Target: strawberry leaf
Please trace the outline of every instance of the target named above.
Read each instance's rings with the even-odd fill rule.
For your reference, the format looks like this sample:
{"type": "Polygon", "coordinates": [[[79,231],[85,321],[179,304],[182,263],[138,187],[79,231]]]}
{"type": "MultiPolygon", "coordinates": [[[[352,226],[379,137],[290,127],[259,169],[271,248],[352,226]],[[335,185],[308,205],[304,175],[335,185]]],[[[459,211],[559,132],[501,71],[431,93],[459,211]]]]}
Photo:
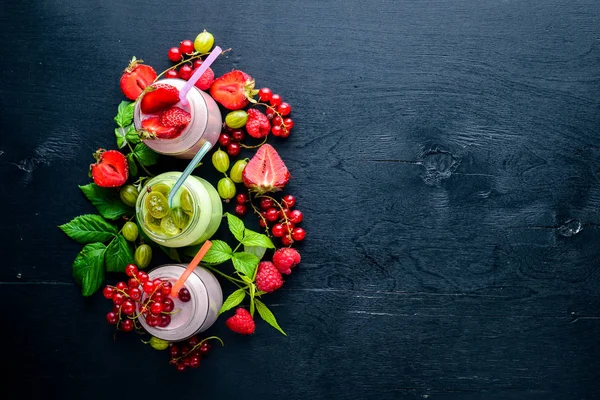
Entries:
{"type": "Polygon", "coordinates": [[[122,101],[118,107],[118,112],[114,119],[118,126],[123,128],[132,123],[133,119],[134,109],[134,103],[132,102],[122,101]]]}
{"type": "Polygon", "coordinates": [[[99,215],[88,214],[79,216],[68,223],[59,226],[59,228],[71,238],[76,241],[83,244],[98,242],[106,242],[114,238],[117,233],[117,228],[106,221],[99,215]]]}
{"type": "Polygon", "coordinates": [[[143,143],[138,143],[134,149],[133,153],[139,163],[144,166],[148,166],[156,164],[158,158],[158,154],[156,153],[143,143]]]}
{"type": "Polygon", "coordinates": [[[240,242],[246,246],[255,246],[267,248],[275,248],[275,247],[270,238],[263,234],[258,233],[248,229],[245,229],[243,238],[240,242]]]}
{"type": "Polygon", "coordinates": [[[232,261],[235,269],[240,273],[252,279],[254,275],[260,260],[255,255],[242,252],[237,252],[233,254],[232,261]]]}
{"type": "Polygon", "coordinates": [[[219,315],[224,312],[240,304],[244,299],[246,295],[246,294],[243,288],[242,288],[235,291],[224,301],[222,306],[219,312],[219,315]]]}
{"type": "MultiPolygon", "coordinates": [[[[233,253],[231,248],[226,242],[218,240],[213,240],[211,248],[209,250],[203,258],[202,261],[208,264],[220,264],[225,262],[231,258],[233,253]]],[[[199,249],[199,246],[195,246],[187,248],[186,255],[195,256],[199,249]]]]}
{"type": "Polygon", "coordinates": [[[85,246],[77,256],[73,263],[72,269],[74,280],[80,285],[83,296],[90,296],[99,289],[104,279],[104,257],[106,249],[105,245],[101,243],[92,243],[85,246]]]}
{"type": "Polygon", "coordinates": [[[126,155],[128,165],[130,176],[134,177],[137,176],[138,172],[138,168],[134,158],[133,153],[130,153],[126,155]]]}
{"type": "Polygon", "coordinates": [[[272,312],[268,309],[266,305],[256,298],[254,301],[258,312],[262,319],[284,335],[287,336],[287,335],[278,324],[276,319],[272,312]]]}
{"type": "Polygon", "coordinates": [[[120,200],[118,190],[110,188],[101,188],[94,183],[90,183],[79,187],[88,199],[98,210],[103,217],[107,219],[114,220],[124,215],[133,215],[134,211],[132,208],[127,206],[120,200]]]}
{"type": "Polygon", "coordinates": [[[111,241],[106,250],[105,258],[106,268],[108,272],[124,272],[127,265],[135,262],[133,251],[123,236],[119,234],[111,241]]]}
{"type": "Polygon", "coordinates": [[[244,235],[244,231],[245,229],[244,224],[241,219],[229,213],[225,213],[228,221],[228,225],[231,232],[238,241],[243,243],[244,235]]]}

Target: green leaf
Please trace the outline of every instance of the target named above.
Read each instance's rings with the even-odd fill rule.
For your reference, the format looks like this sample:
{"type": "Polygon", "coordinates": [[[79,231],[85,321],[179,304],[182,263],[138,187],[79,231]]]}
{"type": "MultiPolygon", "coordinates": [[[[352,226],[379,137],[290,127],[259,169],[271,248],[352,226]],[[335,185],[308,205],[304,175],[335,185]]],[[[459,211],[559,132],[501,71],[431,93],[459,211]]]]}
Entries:
{"type": "Polygon", "coordinates": [[[160,249],[171,259],[173,260],[181,263],[181,258],[176,248],[170,248],[165,246],[159,245],[160,249]]]}
{"type": "Polygon", "coordinates": [[[263,234],[258,233],[248,229],[245,229],[244,234],[244,239],[240,242],[246,246],[255,246],[267,248],[275,248],[275,247],[270,238],[263,234]]]}
{"type": "Polygon", "coordinates": [[[228,225],[231,232],[238,241],[242,243],[244,236],[244,228],[245,230],[244,224],[241,219],[229,213],[225,213],[228,221],[228,225]]]}
{"type": "Polygon", "coordinates": [[[134,109],[134,103],[132,102],[122,101],[118,107],[118,113],[114,119],[119,127],[125,127],[132,123],[133,119],[134,109]]]}
{"type": "Polygon", "coordinates": [[[138,133],[133,124],[132,124],[127,127],[127,132],[125,136],[125,139],[131,144],[137,144],[141,142],[141,140],[138,133]]]}
{"type": "MultiPolygon", "coordinates": [[[[220,264],[225,262],[232,257],[232,249],[226,242],[218,240],[213,240],[211,247],[201,261],[210,264],[220,264]]],[[[199,250],[200,246],[195,246],[192,248],[188,248],[191,250],[185,253],[193,258],[199,250]]]]}
{"type": "Polygon", "coordinates": [[[107,222],[99,215],[86,214],[77,217],[68,223],[59,226],[59,228],[71,238],[76,241],[83,244],[98,242],[105,242],[111,240],[117,233],[117,227],[107,222]]]}
{"type": "Polygon", "coordinates": [[[219,312],[219,315],[224,312],[240,304],[244,299],[246,295],[246,294],[243,288],[242,288],[235,291],[224,301],[222,306],[219,312]]]}
{"type": "Polygon", "coordinates": [[[127,143],[125,129],[120,127],[116,127],[114,131],[118,148],[122,148],[126,146],[127,143]]]}
{"type": "Polygon", "coordinates": [[[126,155],[129,170],[130,176],[134,176],[133,177],[137,176],[138,172],[138,168],[133,155],[134,154],[130,153],[126,155]]]}
{"type": "Polygon", "coordinates": [[[83,296],[90,296],[100,288],[104,278],[104,255],[107,247],[101,243],[93,243],[91,244],[87,244],[76,257],[73,263],[72,270],[75,281],[80,285],[83,296]]]}
{"type": "Polygon", "coordinates": [[[278,324],[276,319],[272,312],[268,309],[266,305],[259,300],[255,299],[256,308],[258,312],[262,319],[280,332],[284,335],[287,336],[287,335],[278,324]]]}
{"type": "Polygon", "coordinates": [[[114,220],[124,215],[133,215],[134,211],[133,208],[127,206],[120,200],[118,190],[111,188],[102,188],[91,182],[90,184],[79,186],[83,193],[98,210],[103,217],[107,219],[114,220]]]}
{"type": "Polygon", "coordinates": [[[265,247],[253,246],[244,246],[244,252],[247,253],[252,254],[256,256],[261,260],[263,257],[267,249],[265,247]]]}
{"type": "Polygon", "coordinates": [[[140,164],[144,166],[148,166],[156,164],[158,158],[158,154],[156,153],[143,143],[138,143],[134,149],[133,153],[140,164]]]}
{"type": "Polygon", "coordinates": [[[237,252],[233,254],[232,261],[235,269],[240,273],[252,279],[254,278],[254,274],[259,263],[259,259],[255,255],[242,252],[237,252]]]}
{"type": "Polygon", "coordinates": [[[130,264],[135,263],[134,255],[130,246],[124,237],[120,234],[114,238],[107,247],[105,257],[106,268],[108,272],[124,272],[127,265],[130,264]]]}

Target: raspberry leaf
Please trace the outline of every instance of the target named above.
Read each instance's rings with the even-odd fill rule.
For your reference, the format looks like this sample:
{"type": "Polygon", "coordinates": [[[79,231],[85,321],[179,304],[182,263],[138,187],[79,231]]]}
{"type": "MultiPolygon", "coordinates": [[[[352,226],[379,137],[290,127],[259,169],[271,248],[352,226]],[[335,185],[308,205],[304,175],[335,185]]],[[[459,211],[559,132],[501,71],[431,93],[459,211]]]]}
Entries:
{"type": "Polygon", "coordinates": [[[246,246],[245,244],[244,248],[244,252],[246,253],[253,254],[259,258],[260,261],[263,257],[267,249],[265,247],[255,246],[246,246]]]}
{"type": "Polygon", "coordinates": [[[138,172],[138,168],[134,158],[133,153],[130,153],[126,155],[130,176],[134,177],[137,176],[138,172]]]}
{"type": "Polygon", "coordinates": [[[246,246],[256,246],[266,248],[275,248],[275,247],[271,240],[266,235],[258,233],[248,229],[245,229],[244,234],[243,240],[240,242],[246,246]]]}
{"type": "MultiPolygon", "coordinates": [[[[219,264],[223,263],[231,258],[233,252],[231,248],[226,242],[218,240],[213,240],[211,248],[209,250],[203,258],[202,262],[209,264],[219,264]]],[[[187,248],[185,254],[188,255],[192,253],[195,255],[199,249],[199,246],[195,246],[187,248]]]]}
{"type": "Polygon", "coordinates": [[[83,193],[98,210],[103,217],[107,219],[114,220],[124,215],[133,215],[133,209],[125,205],[120,199],[118,190],[107,188],[102,188],[93,183],[87,185],[79,186],[83,193]]]}
{"type": "Polygon", "coordinates": [[[106,249],[105,245],[101,243],[92,243],[86,245],[77,256],[73,263],[72,269],[74,280],[80,285],[83,296],[90,296],[99,289],[104,279],[104,257],[106,249]]]}
{"type": "Polygon", "coordinates": [[[257,310],[262,319],[284,335],[287,336],[287,335],[278,324],[276,319],[272,312],[268,309],[266,305],[256,298],[254,301],[257,310]]]}
{"type": "Polygon", "coordinates": [[[132,123],[133,119],[134,109],[134,103],[132,102],[122,101],[118,107],[118,112],[114,119],[119,127],[123,128],[132,123]]]}
{"type": "Polygon", "coordinates": [[[244,299],[246,295],[246,294],[243,288],[240,288],[232,293],[223,303],[223,304],[219,312],[219,315],[228,310],[240,304],[244,299]]]}
{"type": "Polygon", "coordinates": [[[106,242],[114,238],[117,233],[117,227],[105,221],[100,215],[87,214],[85,215],[78,216],[68,223],[59,226],[60,229],[71,238],[76,241],[83,244],[98,242],[106,242]]]}
{"type": "Polygon", "coordinates": [[[139,163],[144,166],[148,166],[156,164],[158,160],[158,154],[156,153],[143,143],[138,143],[134,149],[133,153],[139,163]]]}
{"type": "Polygon", "coordinates": [[[111,241],[106,250],[105,258],[106,268],[108,272],[125,272],[125,267],[129,264],[135,263],[133,252],[126,240],[120,233],[111,241]]]}
{"type": "Polygon", "coordinates": [[[233,254],[232,261],[235,269],[240,273],[252,279],[254,276],[257,267],[259,263],[259,259],[255,255],[242,252],[237,252],[233,254]]]}
{"type": "Polygon", "coordinates": [[[228,221],[228,225],[231,232],[238,241],[243,243],[245,229],[244,224],[241,219],[229,213],[225,213],[228,221]]]}

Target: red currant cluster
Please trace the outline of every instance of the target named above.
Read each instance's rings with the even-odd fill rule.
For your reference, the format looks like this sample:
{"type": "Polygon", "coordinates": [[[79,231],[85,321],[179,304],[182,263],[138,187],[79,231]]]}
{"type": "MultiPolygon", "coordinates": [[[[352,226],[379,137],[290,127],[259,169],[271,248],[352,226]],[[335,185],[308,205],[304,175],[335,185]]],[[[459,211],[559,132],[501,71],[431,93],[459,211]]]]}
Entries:
{"type": "Polygon", "coordinates": [[[258,95],[259,101],[270,104],[267,107],[266,114],[267,118],[271,120],[271,132],[274,136],[284,138],[289,137],[290,132],[294,125],[292,118],[284,118],[291,113],[292,109],[289,103],[283,101],[282,97],[278,94],[274,94],[270,88],[260,88],[258,95]]]}
{"type": "Polygon", "coordinates": [[[240,142],[245,138],[245,133],[243,129],[234,129],[230,128],[225,125],[224,130],[221,134],[219,138],[219,143],[222,147],[226,149],[227,153],[232,157],[235,157],[240,154],[241,148],[240,142]]]}
{"type": "Polygon", "coordinates": [[[181,345],[171,344],[169,347],[170,361],[168,362],[176,367],[178,371],[182,372],[189,368],[198,368],[200,364],[201,358],[206,356],[209,352],[212,346],[206,341],[211,338],[207,338],[201,341],[197,336],[193,336],[185,342],[179,344],[181,345]]]}
{"type": "MultiPolygon", "coordinates": [[[[129,264],[125,271],[129,278],[128,282],[118,282],[115,286],[107,285],[103,290],[104,297],[113,301],[113,309],[105,315],[107,322],[112,325],[116,325],[118,330],[126,332],[142,329],[139,320],[140,316],[144,318],[147,324],[152,327],[167,327],[171,321],[171,315],[179,311],[174,311],[175,304],[170,296],[172,286],[171,282],[158,279],[150,280],[148,274],[143,271],[139,271],[136,265],[129,264]]],[[[186,288],[182,288],[178,294],[178,298],[183,302],[189,301],[192,297],[186,288]]]]}
{"type": "MultiPolygon", "coordinates": [[[[188,39],[181,41],[179,46],[170,48],[168,52],[168,58],[173,62],[177,64],[164,72],[166,78],[179,78],[185,80],[189,80],[194,72],[202,63],[201,56],[208,53],[212,46],[214,39],[211,34],[205,31],[199,34],[195,42],[188,39]]],[[[214,72],[209,68],[195,84],[195,86],[202,90],[207,90],[214,80],[214,72]]]]}

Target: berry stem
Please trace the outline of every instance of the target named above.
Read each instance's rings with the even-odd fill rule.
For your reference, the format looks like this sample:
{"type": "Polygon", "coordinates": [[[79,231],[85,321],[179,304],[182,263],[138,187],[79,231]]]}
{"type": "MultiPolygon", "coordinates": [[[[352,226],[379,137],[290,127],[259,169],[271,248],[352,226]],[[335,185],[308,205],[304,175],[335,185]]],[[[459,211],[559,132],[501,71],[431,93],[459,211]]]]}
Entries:
{"type": "MultiPolygon", "coordinates": [[[[161,72],[155,79],[153,83],[155,82],[167,72],[195,59],[197,59],[210,54],[210,52],[205,53],[201,53],[195,52],[190,54],[189,53],[189,58],[185,59],[161,72]]],[[[229,48],[222,51],[221,54],[222,55],[232,50],[233,49],[229,48]]]]}
{"type": "Polygon", "coordinates": [[[204,343],[209,340],[215,339],[219,341],[220,342],[222,346],[224,346],[224,342],[219,337],[215,336],[211,336],[206,338],[202,340],[190,349],[190,351],[184,354],[179,357],[170,359],[172,363],[174,361],[176,362],[186,357],[191,354],[204,343]]]}
{"type": "Polygon", "coordinates": [[[271,106],[272,105],[266,103],[256,102],[250,107],[252,108],[258,105],[261,105],[272,109],[282,121],[281,126],[287,134],[288,130],[284,123],[283,122],[284,116],[279,113],[276,108],[277,107],[271,106]]]}
{"type": "Polygon", "coordinates": [[[250,204],[252,207],[255,214],[262,220],[265,225],[266,236],[271,237],[270,230],[269,232],[268,222],[266,219],[260,212],[257,208],[252,201],[251,197],[250,200],[250,204]]]}
{"type": "Polygon", "coordinates": [[[284,211],[283,207],[277,200],[270,196],[264,195],[263,195],[259,197],[262,197],[267,198],[272,200],[279,208],[280,209],[282,214],[285,221],[286,227],[291,238],[292,233],[292,229],[290,227],[289,220],[287,215],[284,211]]]}
{"type": "Polygon", "coordinates": [[[240,288],[246,287],[241,285],[246,285],[244,281],[235,278],[222,272],[217,269],[205,264],[202,264],[202,267],[206,268],[212,272],[222,276],[240,288]]]}
{"type": "Polygon", "coordinates": [[[242,143],[240,143],[240,147],[247,149],[251,149],[258,148],[265,144],[267,142],[268,136],[268,134],[261,143],[257,145],[251,146],[245,145],[242,143]]]}
{"type": "MultiPolygon", "coordinates": [[[[138,162],[138,163],[147,174],[153,177],[154,177],[154,174],[153,174],[147,170],[145,166],[142,163],[138,162]]],[[[131,153],[135,152],[134,151],[130,143],[128,141],[127,144],[129,148],[131,153]]]]}

